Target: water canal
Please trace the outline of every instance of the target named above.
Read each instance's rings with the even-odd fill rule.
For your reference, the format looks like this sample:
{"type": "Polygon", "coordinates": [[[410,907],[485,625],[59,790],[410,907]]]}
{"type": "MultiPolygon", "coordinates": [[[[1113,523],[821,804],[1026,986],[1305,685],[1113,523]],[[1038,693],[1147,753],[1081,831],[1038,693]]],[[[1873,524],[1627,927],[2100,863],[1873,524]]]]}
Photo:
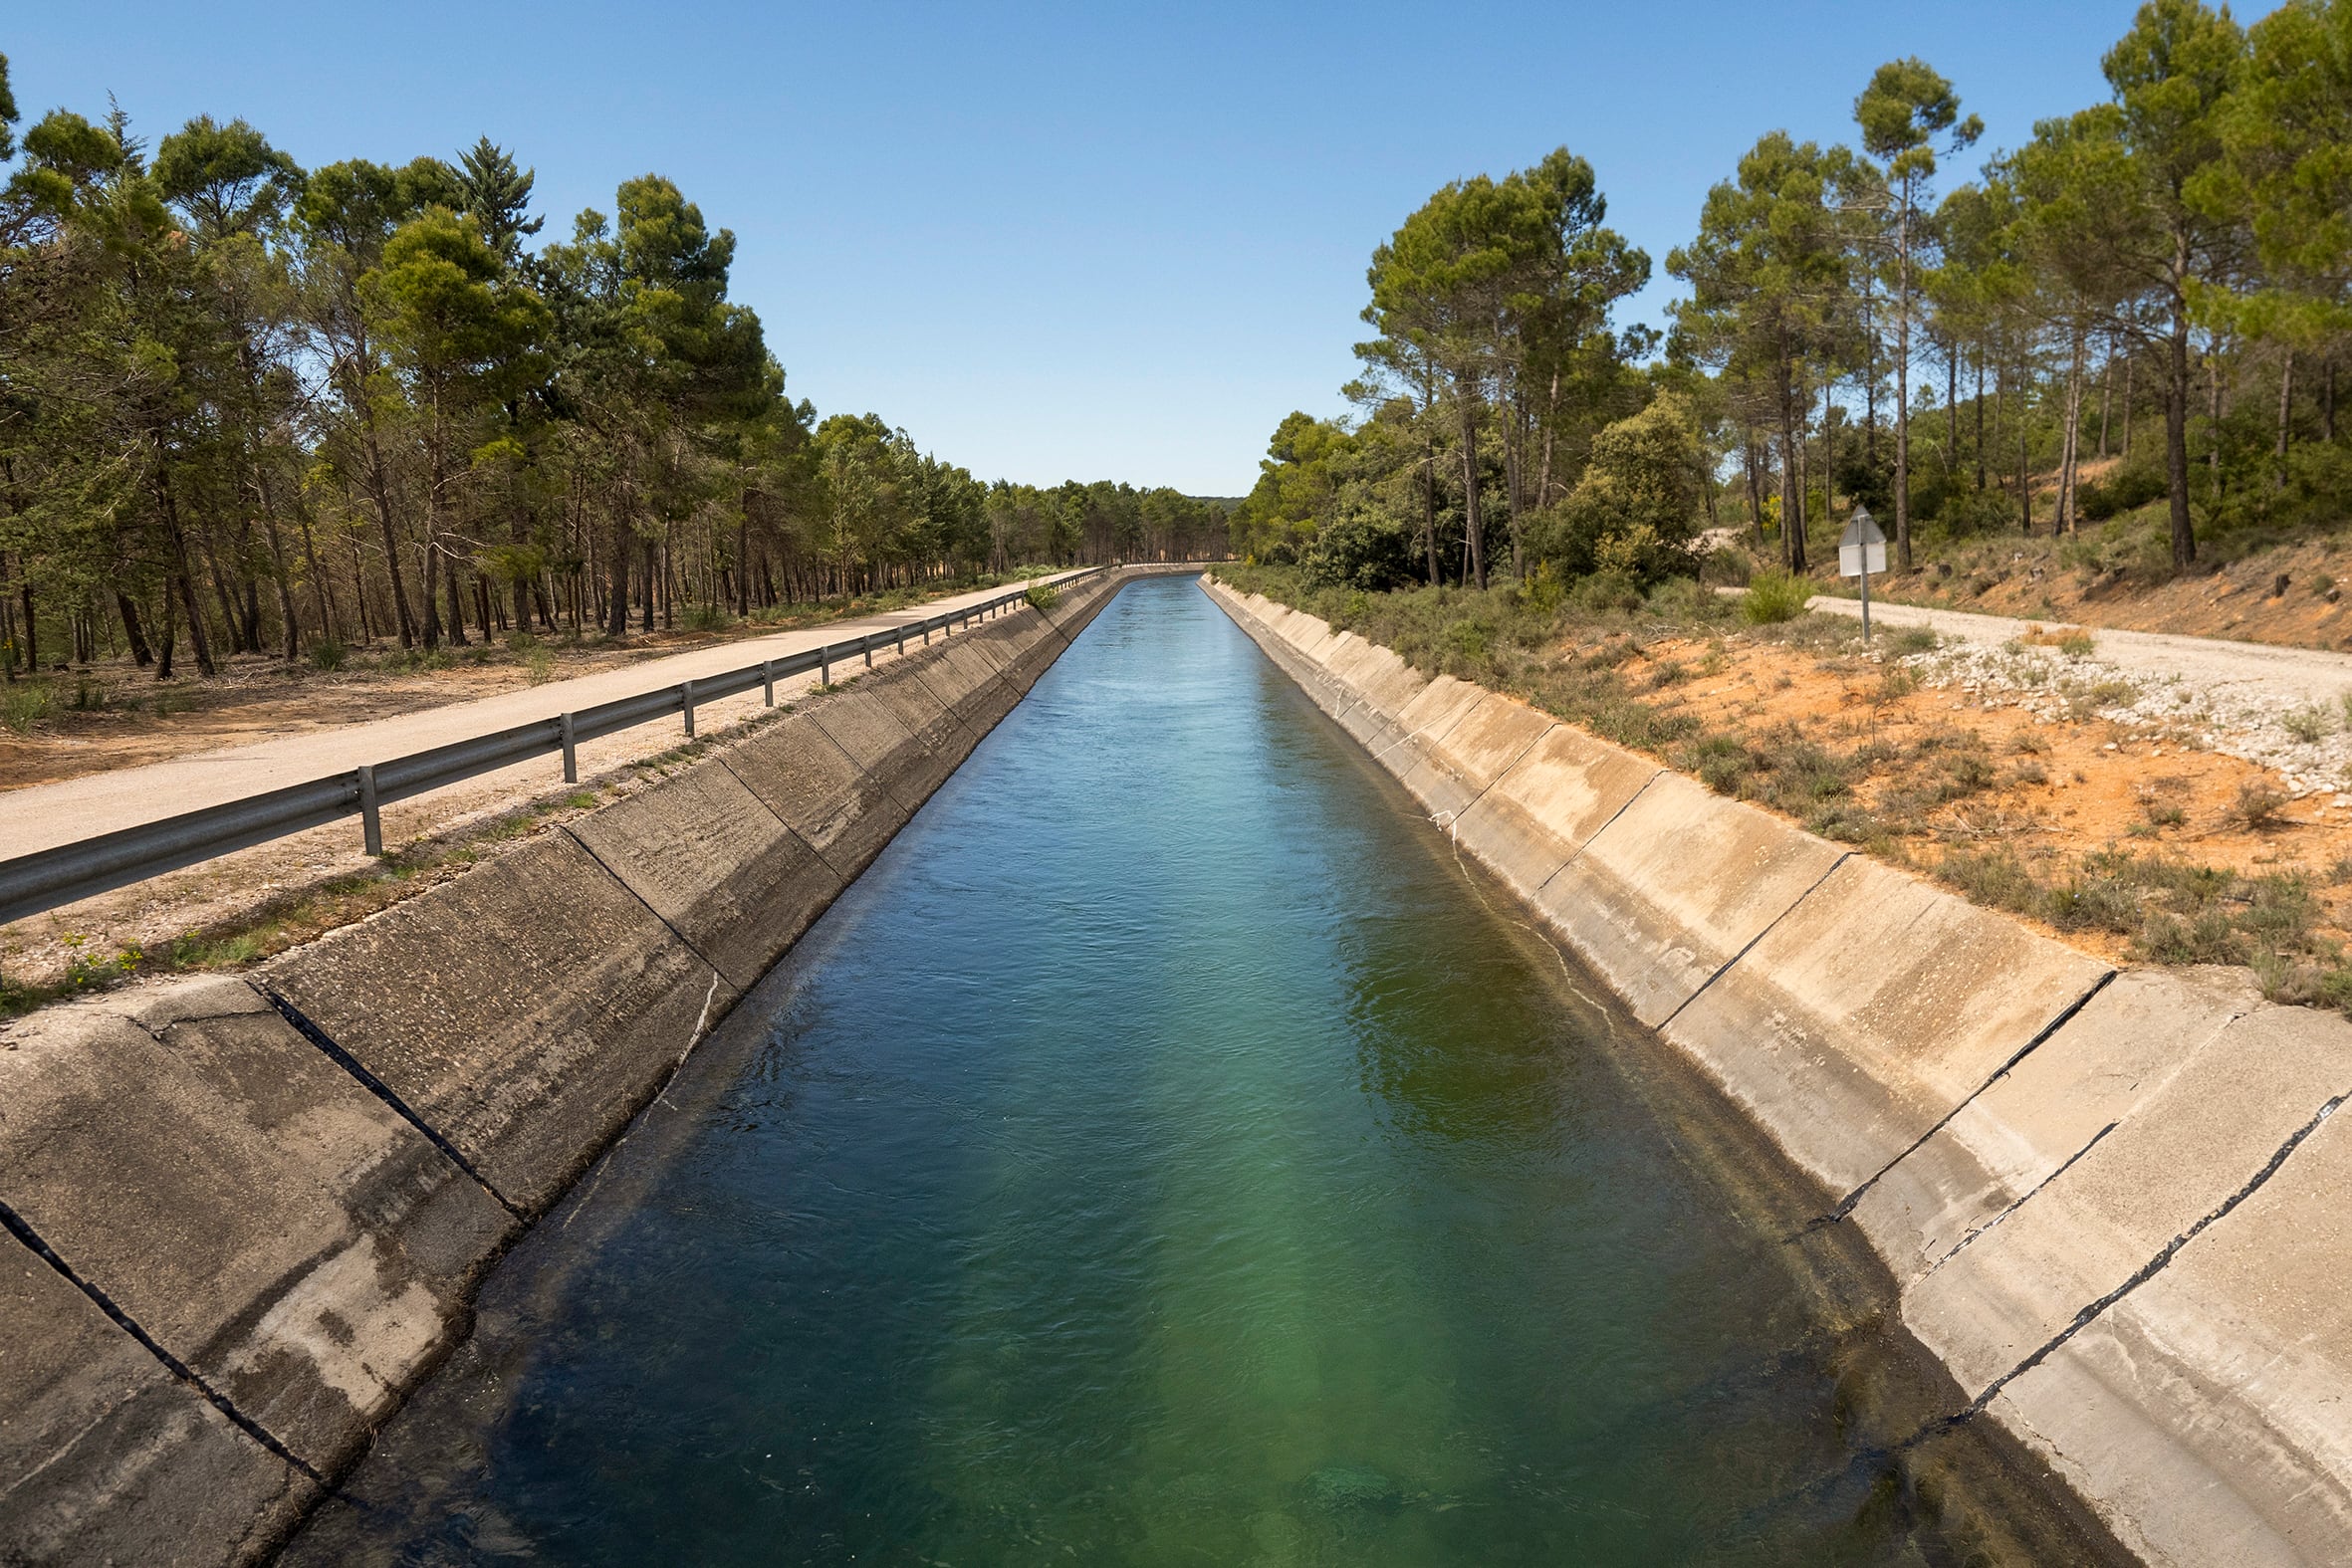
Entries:
{"type": "Polygon", "coordinates": [[[478,1331],[291,1551],[292,1561],[798,1564],[1873,1564],[1950,1561],[1956,1541],[1876,1445],[1871,1408],[1889,1356],[1867,1329],[1869,1285],[1785,1234],[1818,1198],[1787,1190],[1724,1112],[1453,856],[1405,797],[1185,578],[1130,585],[704,1050],[629,1139],[485,1286],[478,1331]]]}

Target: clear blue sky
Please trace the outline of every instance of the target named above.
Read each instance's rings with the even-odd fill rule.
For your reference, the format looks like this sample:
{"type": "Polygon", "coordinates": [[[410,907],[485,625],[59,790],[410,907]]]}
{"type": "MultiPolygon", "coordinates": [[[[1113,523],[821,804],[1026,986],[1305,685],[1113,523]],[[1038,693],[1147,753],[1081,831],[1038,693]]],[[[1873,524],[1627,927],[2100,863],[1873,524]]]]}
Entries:
{"type": "Polygon", "coordinates": [[[1370,250],[1435,187],[1458,175],[1507,172],[1563,143],[1595,164],[1615,225],[1650,252],[1661,276],[1631,315],[1661,320],[1666,250],[1687,238],[1704,192],[1764,130],[1846,139],[1852,99],[1880,61],[1916,52],[1945,72],[1989,125],[1984,151],[2102,95],[2098,57],[2130,22],[2126,0],[1813,4],[1043,5],[441,5],[214,4],[16,5],[0,29],[22,111],[104,112],[111,91],[151,137],[202,112],[249,118],[304,163],[450,153],[486,132],[535,168],[551,235],[635,173],[661,171],[740,240],[733,295],[758,309],[794,391],[827,412],[873,410],[986,479],[1113,478],[1221,495],[1247,490],[1273,424],[1291,408],[1339,413],[1370,250]]]}

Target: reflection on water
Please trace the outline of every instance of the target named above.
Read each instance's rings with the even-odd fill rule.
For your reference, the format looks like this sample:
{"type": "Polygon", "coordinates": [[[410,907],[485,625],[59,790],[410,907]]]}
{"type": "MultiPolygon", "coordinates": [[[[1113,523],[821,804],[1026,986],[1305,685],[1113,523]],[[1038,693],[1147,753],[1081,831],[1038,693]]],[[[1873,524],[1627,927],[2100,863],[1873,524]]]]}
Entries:
{"type": "Polygon", "coordinates": [[[482,1330],[296,1549],[296,1560],[983,1564],[1901,1563],[1936,1551],[1892,1471],[1847,1430],[1816,1290],[1663,1078],[1656,1044],[1586,998],[1562,966],[1186,579],[1130,586],[739,1015],[587,1199],[533,1236],[485,1290],[482,1330]]]}

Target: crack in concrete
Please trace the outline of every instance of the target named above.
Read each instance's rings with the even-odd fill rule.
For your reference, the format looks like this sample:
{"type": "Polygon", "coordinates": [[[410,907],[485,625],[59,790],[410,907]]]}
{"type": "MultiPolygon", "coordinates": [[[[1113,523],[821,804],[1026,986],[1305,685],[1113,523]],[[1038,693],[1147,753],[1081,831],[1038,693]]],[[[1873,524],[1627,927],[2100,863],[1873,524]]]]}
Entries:
{"type": "Polygon", "coordinates": [[[2061,1177],[2121,1124],[2110,1120],[2083,1146],[2028,1191],[2014,1200],[1982,1226],[1973,1229],[1935,1261],[1921,1278],[1929,1277],[1981,1236],[1997,1228],[2036,1195],[2061,1177]]]}
{"type": "Polygon", "coordinates": [[[1800,1235],[1843,1221],[1878,1182],[1947,1127],[1954,1119],[2076,1016],[2084,1007],[2114,981],[2119,971],[2109,969],[2080,997],[2064,1008],[1964,1099],[1956,1104],[1900,1153],[1846,1196],[1829,1214],[1817,1218],[1802,1229],[1800,1235]]]}
{"type": "Polygon", "coordinates": [[[2215,1209],[2169,1242],[2119,1286],[2081,1308],[2067,1325],[2031,1354],[1989,1386],[1950,1422],[1955,1425],[1982,1413],[2006,1386],[2035,1368],[2108,1309],[2165,1269],[2186,1245],[2222,1220],[2265,1185],[2294,1153],[2352,1094],[2338,1094],[2322,1104],[2312,1117],[2290,1135],[2245,1183],[2215,1209]]]}
{"type": "Polygon", "coordinates": [[[315,1483],[326,1486],[325,1476],[244,1412],[226,1395],[161,1344],[101,1287],[82,1275],[41,1236],[34,1227],[9,1205],[0,1201],[0,1228],[14,1236],[144,1349],[175,1379],[203,1398],[240,1431],[315,1483]]]}

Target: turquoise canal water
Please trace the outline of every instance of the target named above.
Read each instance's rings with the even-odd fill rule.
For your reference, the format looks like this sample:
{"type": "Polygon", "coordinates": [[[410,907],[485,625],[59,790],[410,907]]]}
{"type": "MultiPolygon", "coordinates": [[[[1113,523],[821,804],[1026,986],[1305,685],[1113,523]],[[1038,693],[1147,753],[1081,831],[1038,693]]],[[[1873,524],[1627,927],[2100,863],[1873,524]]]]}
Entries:
{"type": "Polygon", "coordinates": [[[710,1045],[630,1140],[489,1282],[476,1339],[411,1406],[292,1555],[298,1561],[993,1565],[1890,1563],[1941,1560],[1946,1548],[1852,1411],[1852,1333],[1832,1332],[1764,1180],[1655,1043],[1558,958],[1186,578],[1130,585],[710,1045]]]}

